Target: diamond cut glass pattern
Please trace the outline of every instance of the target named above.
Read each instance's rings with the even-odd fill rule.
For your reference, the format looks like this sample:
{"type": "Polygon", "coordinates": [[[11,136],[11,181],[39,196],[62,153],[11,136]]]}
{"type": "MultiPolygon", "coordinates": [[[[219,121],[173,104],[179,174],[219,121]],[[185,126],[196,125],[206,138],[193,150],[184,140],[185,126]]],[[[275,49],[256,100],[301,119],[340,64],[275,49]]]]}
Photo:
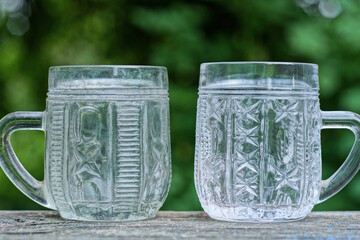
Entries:
{"type": "MultiPolygon", "coordinates": [[[[281,98],[248,97],[200,96],[198,104],[198,139],[196,149],[196,168],[198,172],[197,185],[204,209],[210,208],[214,205],[231,207],[223,212],[219,210],[217,218],[221,218],[229,211],[238,211],[242,209],[243,217],[251,218],[250,213],[247,208],[258,208],[259,210],[251,213],[260,215],[268,209],[275,208],[279,206],[291,206],[299,210],[305,207],[306,198],[301,197],[312,193],[304,193],[306,168],[305,156],[307,152],[318,157],[321,149],[316,146],[314,138],[319,138],[320,124],[316,126],[304,124],[304,122],[314,122],[312,114],[304,114],[307,106],[316,104],[317,100],[298,97],[290,100],[281,98]],[[306,136],[307,132],[311,136],[306,136]]],[[[320,175],[314,174],[306,187],[307,191],[316,192],[320,181],[320,175]]],[[[318,166],[317,160],[312,160],[318,166]]]]}

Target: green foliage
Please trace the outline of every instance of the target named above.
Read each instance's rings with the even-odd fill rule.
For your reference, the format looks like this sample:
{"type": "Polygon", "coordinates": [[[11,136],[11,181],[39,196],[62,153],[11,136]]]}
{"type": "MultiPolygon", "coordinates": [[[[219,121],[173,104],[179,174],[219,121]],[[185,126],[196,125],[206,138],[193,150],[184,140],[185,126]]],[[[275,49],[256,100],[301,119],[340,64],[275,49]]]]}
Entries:
{"type": "MultiPolygon", "coordinates": [[[[322,110],[348,110],[360,112],[360,16],[360,3],[356,0],[341,1],[343,8],[342,14],[333,20],[307,14],[292,1],[274,0],[239,1],[235,0],[223,1],[219,0],[169,1],[162,0],[122,1],[98,0],[82,1],[34,0],[31,5],[30,30],[22,37],[12,36],[6,28],[5,21],[0,21],[0,117],[10,112],[21,110],[44,110],[47,88],[47,72],[50,65],[98,64],[134,64],[163,65],[168,67],[170,82],[171,128],[173,178],[169,196],[163,208],[167,210],[201,210],[194,188],[193,173],[197,89],[200,63],[211,61],[293,61],[318,63],[320,68],[321,102],[322,110]]],[[[12,139],[17,153],[28,170],[40,179],[43,175],[44,140],[42,133],[16,133],[12,139]]],[[[344,160],[352,145],[353,137],[350,133],[339,131],[326,131],[322,134],[323,142],[323,170],[324,178],[330,176],[344,160]]],[[[360,210],[360,177],[357,176],[346,188],[333,198],[317,206],[317,210],[360,210]]],[[[1,171],[0,176],[0,209],[39,209],[40,207],[29,200],[10,183],[1,171]]]]}

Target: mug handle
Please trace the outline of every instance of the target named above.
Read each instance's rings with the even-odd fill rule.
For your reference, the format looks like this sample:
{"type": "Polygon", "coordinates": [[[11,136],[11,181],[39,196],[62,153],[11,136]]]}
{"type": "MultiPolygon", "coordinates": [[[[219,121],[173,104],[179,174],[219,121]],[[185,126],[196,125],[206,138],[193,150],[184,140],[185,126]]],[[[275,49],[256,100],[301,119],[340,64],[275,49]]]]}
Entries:
{"type": "Polygon", "coordinates": [[[354,133],[355,137],[355,141],[351,150],[348,156],[345,161],[337,171],[329,178],[321,182],[321,189],[319,201],[318,203],[322,202],[334,195],[347,185],[360,169],[360,115],[351,112],[337,111],[322,111],[322,129],[349,129],[354,133]]]}
{"type": "Polygon", "coordinates": [[[10,143],[10,137],[12,133],[18,130],[39,130],[44,131],[43,124],[43,120],[44,112],[15,112],[7,115],[0,120],[0,165],[9,179],[13,182],[15,186],[31,199],[41,205],[48,208],[57,209],[47,202],[45,185],[44,181],[38,181],[31,175],[28,172],[23,166],[17,157],[10,143]]]}

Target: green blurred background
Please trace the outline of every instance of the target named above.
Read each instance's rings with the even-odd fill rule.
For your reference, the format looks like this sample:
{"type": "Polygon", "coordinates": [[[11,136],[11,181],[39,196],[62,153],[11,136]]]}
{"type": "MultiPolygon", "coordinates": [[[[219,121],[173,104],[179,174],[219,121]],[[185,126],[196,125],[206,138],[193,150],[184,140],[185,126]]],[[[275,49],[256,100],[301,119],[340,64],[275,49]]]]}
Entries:
{"type": "MultiPolygon", "coordinates": [[[[212,61],[293,61],[318,63],[320,68],[320,101],[323,110],[348,110],[360,113],[360,2],[356,0],[345,0],[337,2],[321,0],[231,0],[203,0],[185,1],[145,0],[141,1],[127,0],[108,1],[104,0],[77,1],[73,0],[35,0],[31,1],[17,0],[0,0],[0,118],[10,112],[21,110],[30,111],[45,109],[48,68],[53,65],[108,64],[165,65],[168,69],[170,81],[171,127],[173,179],[169,195],[162,210],[202,210],[194,189],[193,173],[197,89],[200,63],[212,61]]],[[[38,179],[43,179],[44,136],[42,132],[16,132],[12,138],[14,148],[25,167],[38,179]]],[[[323,178],[329,177],[341,164],[350,150],[354,137],[347,130],[322,131],[323,178]]],[[[348,186],[333,198],[316,206],[315,210],[360,210],[360,176],[356,176],[348,186]]],[[[39,205],[31,201],[12,185],[5,175],[0,170],[0,209],[42,209],[39,205]]]]}

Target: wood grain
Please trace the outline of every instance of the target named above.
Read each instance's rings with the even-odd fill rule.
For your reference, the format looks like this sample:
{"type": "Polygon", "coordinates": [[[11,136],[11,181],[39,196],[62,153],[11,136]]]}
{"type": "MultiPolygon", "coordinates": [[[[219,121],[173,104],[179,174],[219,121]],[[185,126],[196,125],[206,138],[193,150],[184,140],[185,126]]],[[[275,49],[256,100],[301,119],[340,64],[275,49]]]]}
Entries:
{"type": "Polygon", "coordinates": [[[240,239],[238,238],[247,239],[255,238],[266,239],[297,239],[321,238],[342,239],[360,239],[360,212],[313,212],[306,219],[297,222],[283,223],[243,223],[227,222],[212,220],[204,212],[159,212],[156,218],[147,221],[129,222],[89,222],[71,221],[63,219],[55,211],[0,211],[0,239],[7,239],[11,238],[18,239],[68,239],[72,238],[81,239],[94,239],[98,238],[105,239],[113,238],[128,239],[240,239]]]}

